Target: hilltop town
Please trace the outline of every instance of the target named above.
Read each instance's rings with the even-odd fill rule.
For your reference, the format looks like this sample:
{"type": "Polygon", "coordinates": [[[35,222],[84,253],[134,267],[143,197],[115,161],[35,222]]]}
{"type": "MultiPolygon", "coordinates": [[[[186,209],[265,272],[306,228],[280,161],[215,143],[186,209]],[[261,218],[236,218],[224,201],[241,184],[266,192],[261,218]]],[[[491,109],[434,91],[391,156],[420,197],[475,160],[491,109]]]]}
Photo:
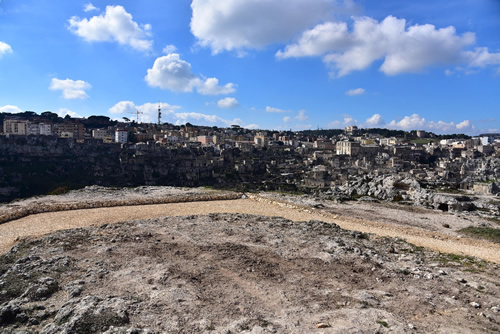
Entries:
{"type": "Polygon", "coordinates": [[[0,201],[9,202],[1,205],[2,249],[14,248],[0,258],[0,325],[6,334],[25,330],[43,333],[75,332],[82,333],[313,333],[397,332],[402,333],[496,333],[499,327],[498,243],[500,158],[500,137],[497,133],[477,136],[454,135],[444,136],[422,131],[407,132],[384,129],[360,129],[353,125],[340,130],[292,131],[271,131],[168,124],[142,124],[135,121],[118,122],[99,115],[84,119],[62,118],[52,113],[0,115],[3,132],[0,136],[0,201]],[[153,187],[158,186],[204,186],[197,188],[153,187]],[[59,195],[24,198],[48,193],[59,195]]]}
{"type": "Polygon", "coordinates": [[[281,131],[249,130],[236,125],[227,128],[161,123],[143,123],[124,117],[122,123],[105,116],[91,116],[87,118],[61,117],[48,111],[42,113],[0,114],[0,201],[7,201],[17,198],[79,188],[90,185],[115,186],[164,185],[177,186],[208,186],[242,191],[261,190],[274,190],[292,193],[314,193],[340,200],[348,198],[369,198],[403,202],[409,201],[443,210],[478,211],[499,216],[498,206],[487,201],[477,202],[482,196],[499,194],[500,164],[500,134],[484,134],[472,137],[461,134],[443,135],[417,130],[409,132],[385,129],[362,129],[352,125],[338,130],[281,131]]]}

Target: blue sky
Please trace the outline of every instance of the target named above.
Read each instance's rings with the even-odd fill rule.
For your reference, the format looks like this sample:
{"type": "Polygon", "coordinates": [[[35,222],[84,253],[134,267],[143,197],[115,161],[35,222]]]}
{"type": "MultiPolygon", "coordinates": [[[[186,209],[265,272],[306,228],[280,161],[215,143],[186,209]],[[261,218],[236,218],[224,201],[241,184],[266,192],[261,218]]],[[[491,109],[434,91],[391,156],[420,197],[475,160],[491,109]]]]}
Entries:
{"type": "Polygon", "coordinates": [[[156,121],[156,110],[161,102],[164,123],[226,126],[236,124],[249,128],[298,130],[324,128],[342,128],[347,125],[366,127],[385,127],[404,130],[421,129],[442,133],[465,133],[500,132],[500,0],[413,1],[323,0],[214,0],[132,1],[0,0],[0,112],[47,111],[74,116],[106,115],[114,119],[133,118],[136,110],[143,112],[139,121],[156,121]]]}

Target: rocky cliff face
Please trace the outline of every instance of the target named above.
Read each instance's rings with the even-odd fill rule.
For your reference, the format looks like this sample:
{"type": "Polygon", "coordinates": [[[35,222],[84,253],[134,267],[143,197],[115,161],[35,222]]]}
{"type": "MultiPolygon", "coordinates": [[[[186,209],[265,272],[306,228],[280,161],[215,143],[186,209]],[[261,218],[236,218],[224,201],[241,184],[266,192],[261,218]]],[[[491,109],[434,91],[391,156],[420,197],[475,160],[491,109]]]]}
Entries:
{"type": "Polygon", "coordinates": [[[212,185],[226,178],[214,178],[213,175],[218,173],[225,176],[224,159],[221,164],[211,162],[218,157],[212,157],[213,153],[200,149],[168,149],[152,147],[145,151],[142,147],[132,146],[123,147],[118,144],[104,144],[96,142],[86,143],[77,143],[72,140],[44,136],[24,137],[13,138],[0,137],[0,202],[8,201],[15,198],[49,193],[59,187],[78,188],[90,185],[115,186],[163,185],[182,186],[212,185]]]}
{"type": "Polygon", "coordinates": [[[369,200],[369,199],[400,202],[437,209],[444,211],[457,212],[465,212],[490,216],[500,216],[500,201],[476,196],[463,193],[452,194],[442,193],[422,187],[418,181],[410,176],[389,175],[375,176],[364,176],[348,181],[343,187],[337,187],[328,193],[340,199],[351,198],[360,198],[364,200],[369,200]]]}
{"type": "Polygon", "coordinates": [[[130,187],[147,185],[168,186],[215,186],[237,188],[259,188],[265,183],[266,188],[275,189],[281,184],[294,188],[294,179],[290,180],[290,176],[281,176],[285,172],[293,177],[293,169],[299,167],[291,167],[283,161],[301,161],[299,154],[294,152],[286,152],[282,149],[257,150],[244,154],[238,149],[229,149],[222,151],[216,151],[211,147],[170,148],[153,144],[149,145],[143,144],[135,145],[105,144],[95,141],[79,143],[72,140],[46,136],[16,136],[9,138],[0,135],[0,202],[5,202],[17,198],[50,193],[59,187],[74,189],[92,185],[130,187]]]}

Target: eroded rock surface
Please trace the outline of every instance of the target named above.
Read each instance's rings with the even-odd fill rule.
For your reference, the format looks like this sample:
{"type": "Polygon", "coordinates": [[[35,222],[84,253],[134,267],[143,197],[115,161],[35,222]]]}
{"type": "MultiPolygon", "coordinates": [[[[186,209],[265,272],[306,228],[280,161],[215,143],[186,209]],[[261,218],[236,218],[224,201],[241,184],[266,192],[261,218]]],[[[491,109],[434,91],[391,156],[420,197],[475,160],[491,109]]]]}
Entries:
{"type": "Polygon", "coordinates": [[[203,216],[186,216],[134,221],[57,232],[42,239],[22,242],[0,258],[0,326],[2,333],[437,333],[494,333],[500,330],[499,266],[471,258],[430,252],[397,239],[381,238],[362,233],[342,230],[338,226],[319,221],[293,222],[282,218],[235,214],[211,214],[203,216]]]}

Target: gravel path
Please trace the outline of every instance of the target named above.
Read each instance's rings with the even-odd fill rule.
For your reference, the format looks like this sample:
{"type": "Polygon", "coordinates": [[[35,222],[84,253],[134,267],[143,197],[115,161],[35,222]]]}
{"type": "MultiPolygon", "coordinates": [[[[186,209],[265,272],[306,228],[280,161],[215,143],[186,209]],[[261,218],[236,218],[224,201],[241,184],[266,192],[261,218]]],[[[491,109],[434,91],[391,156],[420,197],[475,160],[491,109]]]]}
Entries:
{"type": "Polygon", "coordinates": [[[459,238],[435,231],[431,232],[422,229],[405,226],[403,221],[400,225],[371,221],[329,213],[327,211],[293,207],[270,201],[259,201],[251,199],[178,203],[154,205],[115,207],[46,213],[33,215],[0,225],[0,252],[5,253],[18,241],[24,238],[37,237],[59,230],[138,219],[145,219],[169,216],[202,215],[213,213],[243,213],[268,216],[278,216],[295,221],[321,220],[338,224],[341,228],[375,234],[381,236],[398,237],[406,240],[416,245],[443,252],[473,256],[496,263],[500,263],[500,245],[463,237],[459,238]]]}

